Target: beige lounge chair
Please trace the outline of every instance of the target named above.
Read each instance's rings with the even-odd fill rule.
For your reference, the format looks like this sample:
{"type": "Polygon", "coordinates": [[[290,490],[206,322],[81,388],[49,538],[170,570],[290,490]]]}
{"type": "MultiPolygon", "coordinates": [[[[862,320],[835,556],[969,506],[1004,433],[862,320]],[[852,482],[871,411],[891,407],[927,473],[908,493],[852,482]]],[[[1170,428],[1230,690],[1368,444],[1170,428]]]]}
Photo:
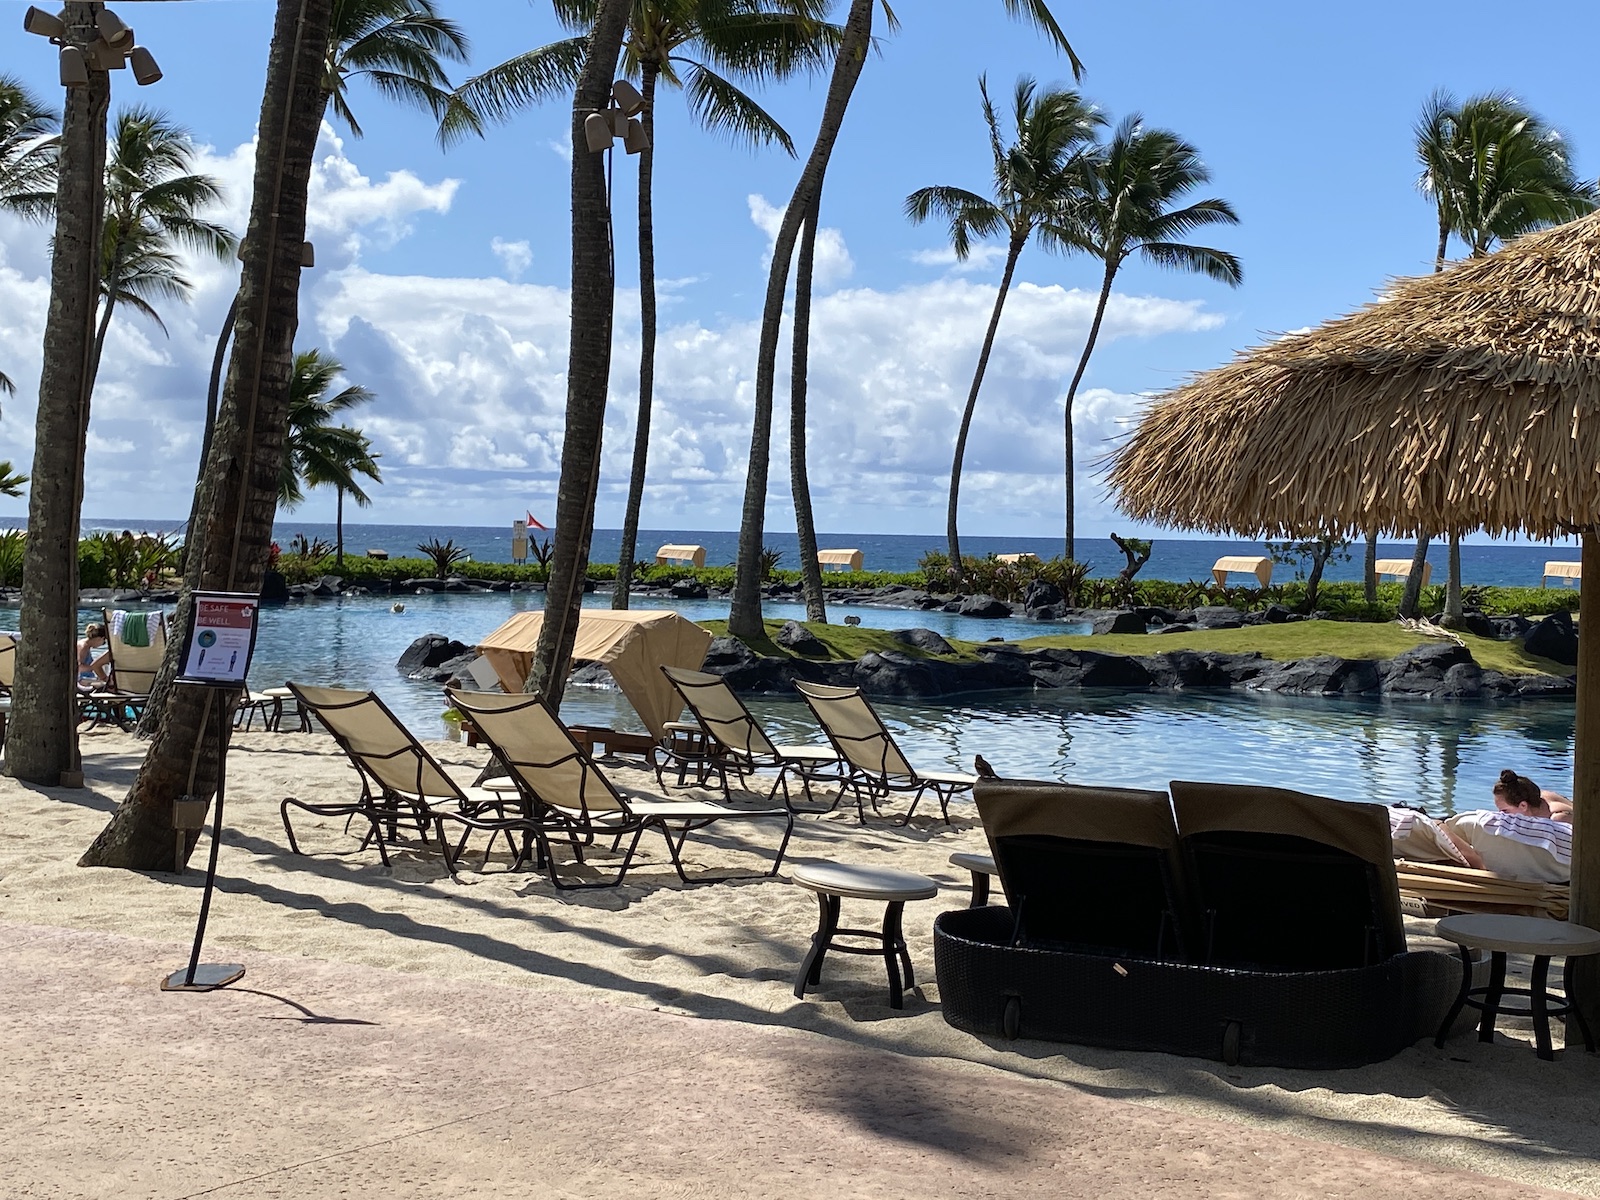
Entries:
{"type": "Polygon", "coordinates": [[[385,867],[390,865],[386,843],[396,841],[401,821],[413,825],[424,840],[434,830],[452,876],[456,875],[456,861],[473,829],[491,830],[490,848],[496,834],[505,833],[517,866],[525,852],[511,836],[517,832],[533,835],[533,823],[521,817],[506,817],[504,796],[489,789],[465,788],[456,782],[372,691],[287,684],[302,706],[329,731],[361,778],[361,793],[355,800],[338,803],[312,803],[288,796],[281,802],[280,812],[293,854],[301,854],[287,811],[292,806],[313,815],[364,819],[369,827],[359,848],[375,842],[385,867]],[[443,831],[446,819],[466,827],[453,853],[443,831]]]}
{"type": "MultiPolygon", "coordinates": [[[[786,778],[791,770],[800,777],[807,800],[812,800],[810,785],[813,778],[839,779],[840,755],[831,745],[775,745],[745,705],[721,676],[663,665],[660,669],[682,698],[712,746],[704,765],[718,776],[725,797],[729,795],[728,771],[737,775],[743,787],[745,775],[758,769],[775,768],[779,774],[766,798],[770,802],[782,786],[786,808],[794,809],[786,778]]],[[[665,789],[664,771],[672,761],[670,754],[663,754],[656,763],[657,780],[665,789]]],[[[837,806],[837,797],[827,811],[837,806]]]]}
{"type": "Polygon", "coordinates": [[[0,695],[9,695],[14,683],[14,679],[17,642],[10,634],[0,635],[0,695]]]}
{"type": "MultiPolygon", "coordinates": [[[[165,616],[159,611],[144,614],[149,639],[146,645],[131,645],[125,641],[113,610],[102,609],[102,617],[108,632],[106,660],[109,671],[105,683],[93,686],[80,700],[80,719],[91,721],[91,726],[111,723],[128,730],[136,723],[148,699],[166,653],[168,640],[165,616]]],[[[131,614],[123,613],[124,620],[131,614]]]]}
{"type": "Polygon", "coordinates": [[[1430,916],[1452,913],[1500,913],[1544,917],[1559,921],[1567,920],[1570,902],[1570,884],[1535,882],[1504,878],[1490,872],[1457,865],[1396,859],[1395,866],[1401,897],[1421,901],[1430,916]]]}
{"type": "Polygon", "coordinates": [[[710,878],[689,879],[682,868],[681,849],[688,833],[719,822],[781,817],[786,828],[767,876],[777,875],[792,832],[795,817],[786,808],[744,810],[703,801],[680,801],[616,787],[537,695],[469,692],[446,689],[450,701],[473,721],[481,736],[507,770],[537,826],[536,833],[552,885],[564,889],[621,885],[645,829],[661,832],[676,872],[683,883],[718,882],[710,878]],[[551,833],[563,835],[577,848],[579,841],[611,836],[617,846],[625,835],[633,835],[615,879],[563,883],[556,870],[549,843],[551,833]]]}
{"type": "Polygon", "coordinates": [[[977,776],[947,771],[919,771],[910,765],[885,725],[859,688],[796,682],[797,687],[849,770],[844,783],[855,795],[859,818],[864,822],[864,802],[870,802],[876,813],[879,800],[895,793],[912,795],[912,805],[898,825],[907,825],[923,795],[931,791],[939,800],[942,816],[948,824],[948,803],[956,794],[972,789],[977,776]]]}

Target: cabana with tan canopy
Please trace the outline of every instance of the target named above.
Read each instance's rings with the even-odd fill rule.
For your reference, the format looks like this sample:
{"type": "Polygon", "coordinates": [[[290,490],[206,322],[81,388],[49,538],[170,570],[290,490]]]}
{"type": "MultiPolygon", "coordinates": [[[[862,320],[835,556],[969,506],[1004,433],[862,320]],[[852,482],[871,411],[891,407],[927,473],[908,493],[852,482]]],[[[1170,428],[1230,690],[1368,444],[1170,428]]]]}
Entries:
{"type": "MultiPolygon", "coordinates": [[[[663,736],[666,725],[680,713],[684,703],[659,668],[663,665],[698,670],[713,639],[710,632],[669,610],[634,610],[584,609],[581,614],[572,655],[573,663],[596,662],[606,667],[655,739],[663,736]]],[[[480,652],[493,667],[503,689],[519,693],[531,667],[543,620],[542,610],[517,613],[478,643],[480,652]]]]}
{"type": "MultiPolygon", "coordinates": [[[[1132,435],[1109,458],[1109,480],[1124,513],[1151,524],[1255,537],[1312,537],[1324,532],[1376,531],[1402,536],[1518,532],[1542,539],[1581,533],[1583,574],[1600,574],[1600,213],[1516,241],[1488,257],[1465,261],[1440,274],[1396,281],[1379,300],[1348,316],[1256,348],[1155,399],[1132,435]]],[[[1600,927],[1600,639],[1579,639],[1572,920],[1600,927]]],[[[1593,1019],[1600,1019],[1600,974],[1592,957],[1573,962],[1580,1002],[1593,1019]]]]}
{"type": "Polygon", "coordinates": [[[820,549],[817,554],[818,563],[823,569],[834,568],[845,571],[859,571],[863,569],[864,555],[860,549],[849,548],[845,549],[820,549]]]}

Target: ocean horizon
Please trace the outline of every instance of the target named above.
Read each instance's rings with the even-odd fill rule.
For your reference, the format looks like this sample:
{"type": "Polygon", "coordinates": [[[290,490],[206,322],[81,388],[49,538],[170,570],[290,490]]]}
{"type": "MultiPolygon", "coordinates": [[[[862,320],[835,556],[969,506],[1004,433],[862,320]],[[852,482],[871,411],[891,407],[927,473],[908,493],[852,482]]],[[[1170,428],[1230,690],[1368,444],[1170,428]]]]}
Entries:
{"type": "MultiPolygon", "coordinates": [[[[361,557],[368,549],[384,550],[392,557],[417,556],[417,544],[431,538],[453,541],[467,550],[473,562],[511,562],[511,526],[420,525],[346,522],[345,553],[361,557]]],[[[1463,544],[1461,549],[1463,582],[1491,586],[1539,586],[1546,561],[1577,561],[1577,545],[1463,544]]],[[[1266,555],[1262,540],[1155,537],[1151,559],[1140,573],[1141,578],[1181,581],[1209,579],[1212,566],[1220,557],[1266,555]]],[[[914,572],[925,553],[945,550],[944,535],[825,532],[818,535],[819,548],[861,549],[866,571],[914,572]]],[[[650,529],[639,532],[639,561],[652,561],[658,545],[686,543],[705,546],[707,566],[732,565],[737,553],[738,531],[720,530],[650,529]]],[[[991,554],[1032,553],[1047,559],[1060,553],[1060,538],[963,535],[962,554],[980,557],[991,554]]],[[[1124,556],[1107,537],[1079,538],[1079,557],[1091,565],[1093,577],[1111,577],[1124,567],[1124,556]]],[[[170,533],[183,530],[183,519],[126,521],[90,516],[81,521],[82,533],[123,530],[170,533]]],[[[291,520],[276,521],[274,539],[286,550],[296,534],[333,543],[334,524],[291,520]]],[[[1354,581],[1362,578],[1363,543],[1352,543],[1347,558],[1328,562],[1325,581],[1354,581]]],[[[615,563],[621,543],[620,529],[595,529],[590,558],[595,563],[615,563]]],[[[764,543],[781,554],[780,569],[795,569],[798,563],[798,541],[793,531],[769,530],[764,543]]],[[[1448,544],[1437,540],[1428,548],[1433,582],[1442,583],[1446,575],[1448,544]]],[[[1379,541],[1379,558],[1410,559],[1415,546],[1412,542],[1379,541]]],[[[1303,576],[1305,565],[1275,564],[1273,581],[1281,584],[1303,576]]],[[[1,525],[25,528],[25,519],[10,519],[1,525]]]]}

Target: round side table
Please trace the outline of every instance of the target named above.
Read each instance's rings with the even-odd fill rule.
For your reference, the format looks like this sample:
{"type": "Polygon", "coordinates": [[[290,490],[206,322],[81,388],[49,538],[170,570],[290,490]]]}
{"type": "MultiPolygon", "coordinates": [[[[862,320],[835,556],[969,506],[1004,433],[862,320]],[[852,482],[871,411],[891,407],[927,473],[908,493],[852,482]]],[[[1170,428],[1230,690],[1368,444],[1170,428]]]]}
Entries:
{"type": "Polygon", "coordinates": [[[1553,1061],[1549,1018],[1571,1014],[1581,1030],[1587,1052],[1595,1052],[1595,1040],[1583,1015],[1563,993],[1552,996],[1547,986],[1551,958],[1559,956],[1567,959],[1600,953],[1600,932],[1586,927],[1542,918],[1494,914],[1462,914],[1443,919],[1436,925],[1436,935],[1459,945],[1463,964],[1462,989],[1435,1037],[1435,1047],[1443,1047],[1446,1034],[1465,1005],[1480,1009],[1479,1042],[1492,1042],[1496,1016],[1502,1013],[1529,1016],[1534,1024],[1537,1057],[1553,1061]],[[1533,961],[1529,988],[1506,986],[1507,953],[1530,955],[1533,961]],[[1491,955],[1490,981],[1486,987],[1472,988],[1472,950],[1487,950],[1491,955]],[[1527,1009],[1505,1007],[1505,996],[1525,996],[1530,1000],[1527,1009]]]}
{"type": "Polygon", "coordinates": [[[933,898],[938,894],[938,884],[925,876],[900,870],[825,862],[796,865],[791,873],[795,883],[816,893],[820,908],[819,926],[796,976],[794,995],[803,1000],[807,986],[819,984],[824,957],[830,949],[838,952],[882,956],[887,967],[891,1009],[903,1008],[903,989],[915,986],[914,974],[900,925],[905,902],[933,898]],[[886,907],[881,931],[842,928],[838,923],[842,897],[884,902],[886,907]],[[870,946],[839,945],[835,939],[844,936],[874,939],[870,946]]]}

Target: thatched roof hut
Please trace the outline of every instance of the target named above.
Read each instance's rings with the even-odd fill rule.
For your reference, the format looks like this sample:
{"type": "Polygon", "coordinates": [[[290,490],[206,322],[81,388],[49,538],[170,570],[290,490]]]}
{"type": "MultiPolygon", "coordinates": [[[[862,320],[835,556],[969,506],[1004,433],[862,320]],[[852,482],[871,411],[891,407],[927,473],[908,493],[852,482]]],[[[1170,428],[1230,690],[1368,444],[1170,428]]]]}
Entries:
{"type": "MultiPolygon", "coordinates": [[[[1582,574],[1592,588],[1600,582],[1600,213],[1514,242],[1495,254],[1425,277],[1402,280],[1362,311],[1255,349],[1156,399],[1131,437],[1110,456],[1110,482],[1125,512],[1145,522],[1218,532],[1306,536],[1322,531],[1380,530],[1395,534],[1524,531],[1536,537],[1582,533],[1582,574]]],[[[1600,641],[1585,619],[1580,639],[1574,773],[1575,812],[1572,921],[1600,928],[1600,641]]],[[[1577,994],[1592,1020],[1600,1019],[1600,959],[1574,960],[1577,994]]]]}
{"type": "Polygon", "coordinates": [[[1350,315],[1261,346],[1155,399],[1134,434],[1110,455],[1109,480],[1125,513],[1144,522],[1249,536],[1309,535],[1325,530],[1439,534],[1477,530],[1551,537],[1600,520],[1600,213],[1517,241],[1489,257],[1465,262],[1439,274],[1398,281],[1377,301],[1350,315]]]}

